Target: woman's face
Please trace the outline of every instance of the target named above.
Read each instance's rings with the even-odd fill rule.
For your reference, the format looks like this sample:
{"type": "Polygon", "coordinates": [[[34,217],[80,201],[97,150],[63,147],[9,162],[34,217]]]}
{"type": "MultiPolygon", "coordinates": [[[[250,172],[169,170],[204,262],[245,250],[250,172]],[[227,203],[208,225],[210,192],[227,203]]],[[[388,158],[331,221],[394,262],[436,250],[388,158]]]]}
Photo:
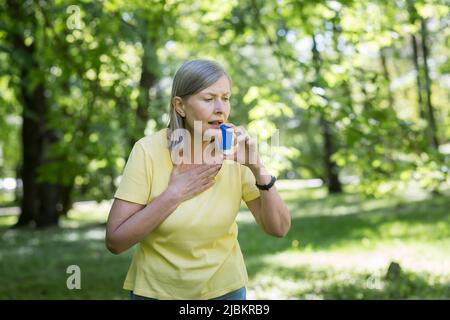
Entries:
{"type": "Polygon", "coordinates": [[[219,129],[220,124],[221,124],[227,120],[230,112],[230,102],[229,102],[231,91],[229,78],[225,75],[212,85],[189,97],[184,103],[179,98],[175,104],[177,111],[185,118],[186,130],[187,128],[192,135],[197,128],[194,125],[194,121],[201,121],[201,132],[197,132],[202,134],[209,129],[219,129]]]}

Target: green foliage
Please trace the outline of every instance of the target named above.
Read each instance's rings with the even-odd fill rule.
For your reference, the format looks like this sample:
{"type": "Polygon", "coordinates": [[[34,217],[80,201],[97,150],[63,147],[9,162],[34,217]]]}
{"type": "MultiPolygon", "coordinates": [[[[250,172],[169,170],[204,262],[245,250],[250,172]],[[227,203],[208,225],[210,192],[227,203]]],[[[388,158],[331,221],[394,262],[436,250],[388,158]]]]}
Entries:
{"type": "MultiPolygon", "coordinates": [[[[0,177],[14,176],[21,163],[20,135],[23,106],[22,89],[29,91],[44,83],[49,107],[44,128],[55,137],[46,154],[48,161],[38,169],[41,180],[74,187],[75,197],[98,199],[110,198],[134,141],[167,125],[170,81],[178,67],[187,60],[200,57],[215,59],[224,65],[233,80],[231,121],[245,126],[259,139],[268,140],[279,130],[281,147],[263,157],[274,172],[281,176],[293,173],[297,177],[327,179],[322,121],[329,123],[335,149],[331,158],[338,166],[342,180],[349,176],[357,176],[360,181],[356,190],[377,196],[391,192],[403,183],[415,181],[431,191],[443,190],[448,185],[450,122],[450,110],[448,86],[449,10],[444,1],[398,1],[394,3],[383,1],[231,1],[141,1],[72,2],[64,1],[19,3],[22,16],[1,0],[0,28],[0,177]],[[437,149],[429,141],[429,119],[421,115],[426,105],[419,105],[411,41],[412,35],[420,40],[420,22],[427,18],[432,100],[437,126],[435,133],[442,147],[437,149]],[[156,78],[150,90],[143,89],[141,76],[146,70],[156,78]],[[36,50],[32,60],[27,58],[29,48],[36,50]],[[21,67],[31,71],[25,79],[21,73],[21,67]]],[[[426,75],[421,62],[420,77],[426,75]]]]}

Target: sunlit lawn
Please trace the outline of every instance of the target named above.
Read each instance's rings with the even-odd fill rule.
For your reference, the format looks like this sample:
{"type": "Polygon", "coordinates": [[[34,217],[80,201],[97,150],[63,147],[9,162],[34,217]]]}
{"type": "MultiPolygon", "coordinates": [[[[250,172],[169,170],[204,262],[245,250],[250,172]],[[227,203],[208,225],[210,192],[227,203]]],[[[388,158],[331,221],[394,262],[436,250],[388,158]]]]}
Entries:
{"type": "MultiPolygon", "coordinates": [[[[257,299],[450,299],[450,198],[442,196],[424,199],[416,198],[363,199],[355,195],[326,196],[323,189],[286,191],[282,193],[290,208],[293,217],[291,230],[287,237],[279,239],[263,234],[243,206],[239,219],[239,238],[246,261],[250,279],[248,298],[257,299]],[[402,269],[399,276],[391,281],[384,278],[390,261],[397,261],[402,269]]],[[[88,208],[72,210],[68,219],[63,219],[61,228],[54,228],[43,231],[7,229],[17,218],[12,216],[0,217],[0,299],[127,299],[128,295],[121,288],[132,254],[132,250],[118,256],[111,255],[104,247],[104,226],[108,205],[93,210],[88,208]],[[73,264],[81,266],[81,290],[68,290],[66,286],[66,268],[73,264]]]]}

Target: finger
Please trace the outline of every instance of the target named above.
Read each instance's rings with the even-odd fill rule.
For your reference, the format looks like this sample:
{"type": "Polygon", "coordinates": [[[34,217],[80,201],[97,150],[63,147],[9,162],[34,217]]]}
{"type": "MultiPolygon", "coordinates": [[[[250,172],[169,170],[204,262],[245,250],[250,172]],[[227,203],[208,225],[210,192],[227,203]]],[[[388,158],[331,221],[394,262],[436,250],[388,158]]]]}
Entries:
{"type": "Polygon", "coordinates": [[[213,179],[218,175],[219,171],[218,169],[217,171],[216,171],[212,173],[208,176],[207,177],[206,179],[208,180],[213,179]]]}
{"type": "Polygon", "coordinates": [[[196,193],[199,189],[203,188],[206,184],[211,183],[211,180],[215,180],[211,178],[205,179],[207,178],[203,178],[201,179],[196,179],[195,182],[191,183],[188,188],[188,192],[191,193],[196,193]]]}
{"type": "Polygon", "coordinates": [[[253,139],[244,129],[243,131],[239,131],[239,133],[236,138],[238,144],[240,143],[244,143],[245,145],[249,144],[249,142],[253,139]]]}
{"type": "Polygon", "coordinates": [[[242,134],[236,137],[236,144],[240,144],[245,143],[245,142],[247,138],[247,136],[243,134],[242,134]]]}
{"type": "Polygon", "coordinates": [[[246,143],[251,147],[255,147],[253,148],[257,147],[257,140],[255,138],[248,136],[246,140],[246,143]]]}
{"type": "Polygon", "coordinates": [[[199,186],[194,190],[192,191],[192,195],[193,197],[201,193],[211,187],[215,184],[215,181],[213,179],[212,181],[208,181],[208,182],[203,184],[199,186]]]}
{"type": "Polygon", "coordinates": [[[199,188],[199,191],[202,192],[207,189],[214,185],[215,184],[215,180],[213,180],[215,179],[211,180],[204,184],[199,188]]]}
{"type": "Polygon", "coordinates": [[[209,170],[215,166],[216,165],[206,164],[200,164],[188,171],[192,174],[200,174],[208,170],[209,170]]]}
{"type": "Polygon", "coordinates": [[[233,128],[234,132],[241,134],[245,134],[246,135],[248,134],[245,128],[241,126],[237,126],[239,127],[235,127],[233,128]]]}
{"type": "Polygon", "coordinates": [[[197,179],[203,179],[203,178],[208,176],[212,174],[216,174],[220,169],[221,167],[220,163],[219,165],[213,165],[208,169],[198,174],[191,174],[191,176],[197,179]]]}
{"type": "Polygon", "coordinates": [[[217,176],[220,170],[220,168],[218,168],[218,169],[209,174],[206,178],[207,179],[214,179],[215,176],[217,176]]]}

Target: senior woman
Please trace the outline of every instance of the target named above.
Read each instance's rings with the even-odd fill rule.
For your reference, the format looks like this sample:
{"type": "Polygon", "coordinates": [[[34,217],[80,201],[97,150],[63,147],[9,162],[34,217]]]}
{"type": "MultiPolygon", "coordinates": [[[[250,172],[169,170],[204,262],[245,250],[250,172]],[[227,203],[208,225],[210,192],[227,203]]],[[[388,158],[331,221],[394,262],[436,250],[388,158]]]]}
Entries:
{"type": "Polygon", "coordinates": [[[254,140],[244,128],[227,122],[230,110],[231,79],[218,63],[208,60],[192,60],[181,66],[174,77],[170,105],[170,122],[168,127],[140,140],[134,145],[126,165],[109,214],[106,233],[106,246],[112,253],[118,254],[137,244],[124,284],[124,289],[130,291],[131,299],[228,299],[245,300],[248,277],[242,253],[237,239],[238,229],[236,218],[242,199],[264,232],[275,237],[286,236],[292,219],[274,184],[276,179],[268,173],[254,146],[254,140]],[[216,143],[220,127],[225,122],[237,140],[234,153],[226,155],[216,148],[207,148],[216,143]],[[182,156],[177,158],[180,148],[182,156]]]}

